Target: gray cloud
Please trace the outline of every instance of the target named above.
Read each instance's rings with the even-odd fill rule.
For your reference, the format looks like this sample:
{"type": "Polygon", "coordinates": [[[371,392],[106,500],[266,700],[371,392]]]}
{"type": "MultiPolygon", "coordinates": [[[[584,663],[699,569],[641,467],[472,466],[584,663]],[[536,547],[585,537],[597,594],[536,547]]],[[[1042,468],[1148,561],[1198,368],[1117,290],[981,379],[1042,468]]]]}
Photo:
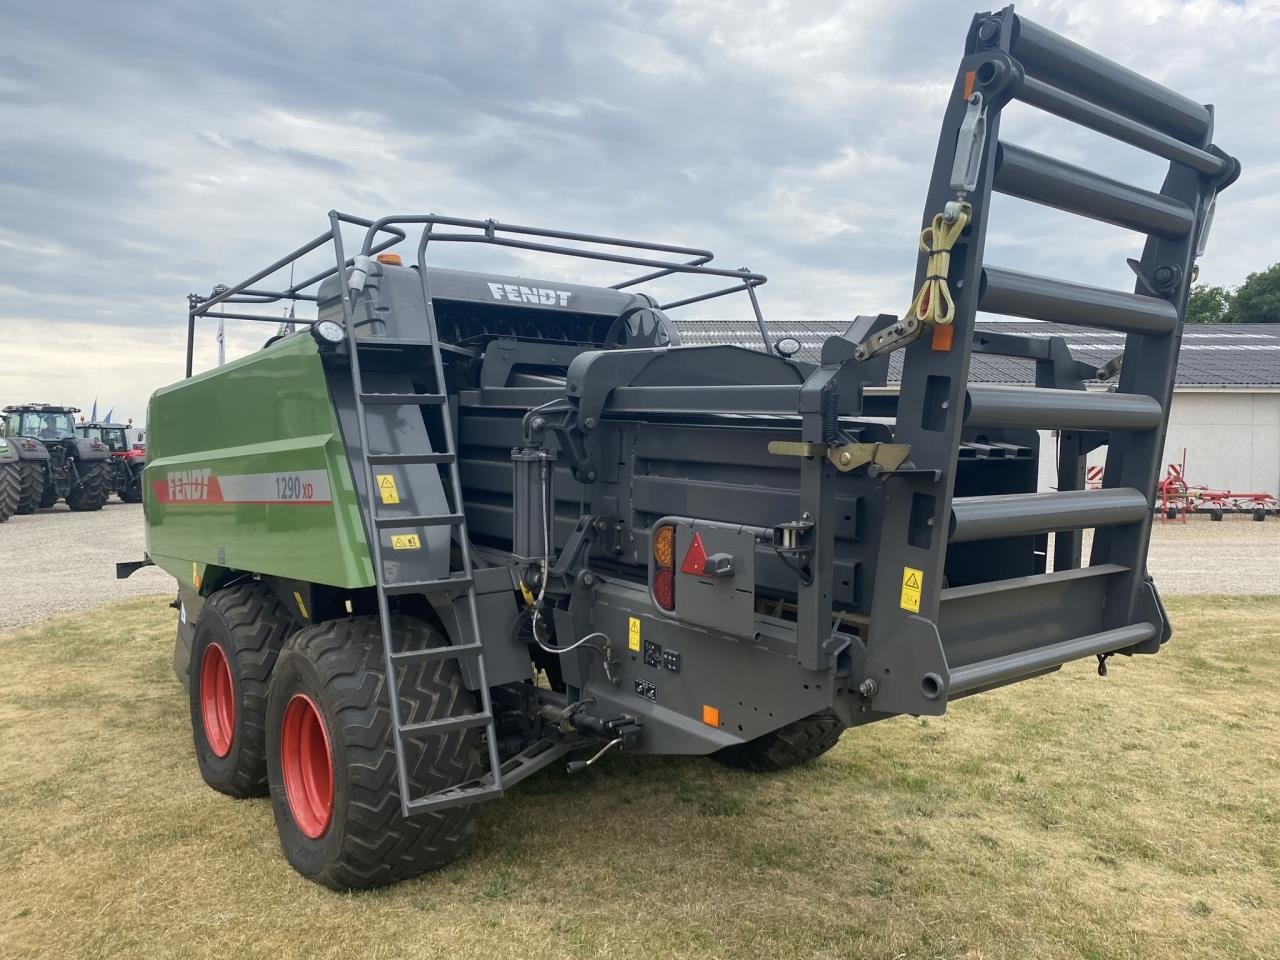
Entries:
{"type": "MultiPolygon", "coordinates": [[[[711,247],[728,266],[750,265],[772,277],[761,298],[771,316],[833,318],[906,305],[924,192],[944,103],[972,8],[933,0],[876,5],[838,0],[561,2],[386,2],[373,6],[279,0],[275,2],[43,4],[0,13],[0,354],[23,356],[22,366],[5,361],[5,393],[38,388],[24,373],[43,357],[56,369],[65,336],[105,325],[134,355],[148,342],[146,373],[131,371],[128,352],[103,336],[91,366],[73,376],[64,389],[103,394],[139,415],[150,390],[179,368],[185,293],[243,276],[323,229],[331,206],[365,215],[428,210],[711,247]]],[[[1020,12],[1218,107],[1221,143],[1242,158],[1247,175],[1223,200],[1203,275],[1231,284],[1280,257],[1258,238],[1257,223],[1280,213],[1278,133],[1270,123],[1280,72],[1273,46],[1280,20],[1278,3],[1158,0],[1131,6],[1093,0],[1044,0],[1019,5],[1020,12]]],[[[989,237],[991,261],[1103,284],[1128,285],[1124,257],[1138,251],[1134,236],[1010,202],[1000,205],[989,237]]],[[[1148,187],[1160,174],[1150,159],[1027,110],[1008,111],[1005,136],[1148,187]]],[[[450,251],[451,263],[568,278],[582,272],[575,264],[536,262],[503,250],[450,251]]],[[[237,349],[257,343],[257,332],[234,334],[237,349]]],[[[735,309],[727,302],[704,309],[703,316],[735,309]]]]}

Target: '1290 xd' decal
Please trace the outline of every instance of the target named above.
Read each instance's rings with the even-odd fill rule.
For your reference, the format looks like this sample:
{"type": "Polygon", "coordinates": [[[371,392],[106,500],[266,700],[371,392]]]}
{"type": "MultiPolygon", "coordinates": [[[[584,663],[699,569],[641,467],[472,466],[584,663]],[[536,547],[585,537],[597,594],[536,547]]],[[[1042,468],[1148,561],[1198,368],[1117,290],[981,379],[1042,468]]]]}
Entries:
{"type": "Polygon", "coordinates": [[[152,492],[158,502],[165,504],[332,504],[327,470],[308,470],[293,472],[231,475],[217,475],[207,468],[171,471],[164,478],[150,481],[152,492]]]}

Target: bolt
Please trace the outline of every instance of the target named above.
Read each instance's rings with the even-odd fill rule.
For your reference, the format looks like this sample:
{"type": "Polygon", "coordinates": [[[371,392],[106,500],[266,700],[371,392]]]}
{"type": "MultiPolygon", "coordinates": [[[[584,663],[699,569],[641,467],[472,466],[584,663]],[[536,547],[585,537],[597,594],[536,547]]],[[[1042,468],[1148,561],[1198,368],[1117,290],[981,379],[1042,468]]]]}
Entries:
{"type": "Polygon", "coordinates": [[[531,428],[535,431],[540,431],[546,428],[547,421],[542,417],[535,417],[531,422],[531,428]]]}
{"type": "Polygon", "coordinates": [[[900,335],[904,333],[905,329],[904,324],[898,323],[891,328],[891,332],[896,335],[900,335]]]}
{"type": "Polygon", "coordinates": [[[603,531],[606,529],[607,523],[604,518],[598,518],[595,522],[595,528],[599,531],[603,531]]]}
{"type": "Polygon", "coordinates": [[[839,460],[840,465],[847,466],[852,462],[852,455],[847,451],[840,453],[839,460]]]}
{"type": "Polygon", "coordinates": [[[587,474],[587,479],[589,482],[595,480],[597,476],[596,471],[589,471],[587,474]]]}
{"type": "Polygon", "coordinates": [[[878,685],[875,679],[871,678],[866,678],[859,686],[858,690],[859,694],[865,698],[869,699],[874,697],[878,691],[878,685]]]}
{"type": "Polygon", "coordinates": [[[581,573],[580,580],[584,586],[592,586],[595,581],[595,576],[591,571],[586,570],[581,573]]]}
{"type": "Polygon", "coordinates": [[[998,21],[990,18],[983,21],[979,27],[978,32],[978,36],[981,41],[985,43],[989,43],[996,39],[998,35],[999,27],[998,21]]]}
{"type": "Polygon", "coordinates": [[[583,422],[585,427],[589,429],[594,428],[596,422],[595,418],[591,417],[587,417],[583,422]]]}

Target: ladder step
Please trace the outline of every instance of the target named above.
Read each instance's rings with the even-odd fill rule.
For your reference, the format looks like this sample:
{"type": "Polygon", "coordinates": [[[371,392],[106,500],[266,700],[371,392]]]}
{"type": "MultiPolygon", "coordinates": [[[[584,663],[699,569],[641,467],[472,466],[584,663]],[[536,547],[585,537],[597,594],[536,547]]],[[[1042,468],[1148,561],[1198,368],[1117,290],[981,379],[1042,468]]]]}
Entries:
{"type": "Polygon", "coordinates": [[[501,798],[505,794],[501,787],[486,783],[486,785],[471,787],[463,786],[450,788],[429,796],[410,800],[405,806],[408,813],[413,814],[482,802],[501,798]]]}
{"type": "Polygon", "coordinates": [[[428,516],[374,517],[374,523],[378,529],[396,529],[413,527],[454,526],[460,525],[464,519],[463,514],[443,514],[428,516]]]}
{"type": "Polygon", "coordinates": [[[1177,309],[1170,301],[1064,281],[1002,268],[984,266],[978,309],[986,312],[1138,334],[1168,334],[1178,323],[1177,309]]]}
{"type": "Polygon", "coordinates": [[[376,336],[374,337],[358,337],[356,341],[359,348],[378,349],[411,348],[430,348],[434,341],[417,338],[397,338],[376,336]]]}
{"type": "Polygon", "coordinates": [[[998,146],[995,172],[991,188],[1002,193],[1144,233],[1176,239],[1186,235],[1194,225],[1194,213],[1185,203],[1109,178],[1001,140],[998,146]]]}
{"type": "Polygon", "coordinates": [[[431,720],[401,725],[399,729],[402,735],[414,735],[422,733],[445,733],[458,730],[463,730],[490,725],[493,718],[489,712],[480,712],[462,716],[431,720]]]}
{"type": "Polygon", "coordinates": [[[439,394],[398,393],[360,393],[359,398],[362,403],[368,405],[396,405],[439,406],[445,402],[446,396],[439,394]]]}
{"type": "Polygon", "coordinates": [[[1138,522],[1148,516],[1150,508],[1146,495],[1133,488],[1106,488],[1099,490],[1069,491],[953,498],[950,542],[954,543],[1104,526],[1112,526],[1138,522]]]}
{"type": "Polygon", "coordinates": [[[465,656],[476,656],[482,651],[483,645],[479,643],[456,644],[411,651],[392,652],[393,663],[425,662],[444,659],[461,658],[465,656]]]}
{"type": "Polygon", "coordinates": [[[969,384],[965,421],[966,426],[1049,429],[1110,430],[1144,430],[1158,427],[1163,419],[1160,402],[1149,395],[1000,385],[969,384]]]}
{"type": "Polygon", "coordinates": [[[1030,76],[1026,76],[1015,95],[1017,99],[1051,113],[1155,154],[1164,158],[1185,164],[1203,173],[1217,175],[1226,169],[1227,160],[1179,140],[1159,130],[1136,121],[1030,76]]]}
{"type": "Polygon", "coordinates": [[[369,454],[366,458],[368,463],[375,466],[390,465],[431,464],[449,464],[454,462],[455,458],[453,453],[440,453],[412,454],[369,454]]]}
{"type": "Polygon", "coordinates": [[[1104,57],[1020,15],[1015,15],[1018,27],[1009,51],[1029,74],[1093,102],[1185,141],[1201,143],[1213,125],[1209,108],[1104,57]]]}
{"type": "Polygon", "coordinates": [[[428,594],[455,589],[462,589],[469,588],[473,583],[473,579],[469,577],[450,577],[444,579],[396,582],[383,584],[383,590],[386,595],[391,596],[410,594],[428,594]]]}
{"type": "Polygon", "coordinates": [[[949,672],[948,694],[952,695],[990,685],[1004,683],[1055,668],[1073,660],[1104,653],[1109,653],[1146,642],[1156,636],[1156,627],[1148,621],[1128,626],[1059,642],[953,668],[949,672]]]}

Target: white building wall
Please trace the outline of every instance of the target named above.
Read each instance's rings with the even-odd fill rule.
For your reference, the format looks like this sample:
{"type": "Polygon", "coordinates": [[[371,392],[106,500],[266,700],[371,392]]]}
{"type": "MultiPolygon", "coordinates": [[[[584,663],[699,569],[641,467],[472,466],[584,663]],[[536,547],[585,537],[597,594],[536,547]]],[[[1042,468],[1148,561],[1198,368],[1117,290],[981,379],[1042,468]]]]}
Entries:
{"type": "MultiPolygon", "coordinates": [[[[1185,447],[1187,481],[1193,485],[1243,492],[1266,491],[1280,495],[1280,391],[1180,390],[1175,393],[1160,474],[1164,475],[1167,463],[1180,462],[1185,447]]],[[[1056,441],[1050,432],[1041,431],[1040,490],[1056,488],[1056,441]]],[[[1101,466],[1106,458],[1104,448],[1090,454],[1089,465],[1101,466]]]]}

